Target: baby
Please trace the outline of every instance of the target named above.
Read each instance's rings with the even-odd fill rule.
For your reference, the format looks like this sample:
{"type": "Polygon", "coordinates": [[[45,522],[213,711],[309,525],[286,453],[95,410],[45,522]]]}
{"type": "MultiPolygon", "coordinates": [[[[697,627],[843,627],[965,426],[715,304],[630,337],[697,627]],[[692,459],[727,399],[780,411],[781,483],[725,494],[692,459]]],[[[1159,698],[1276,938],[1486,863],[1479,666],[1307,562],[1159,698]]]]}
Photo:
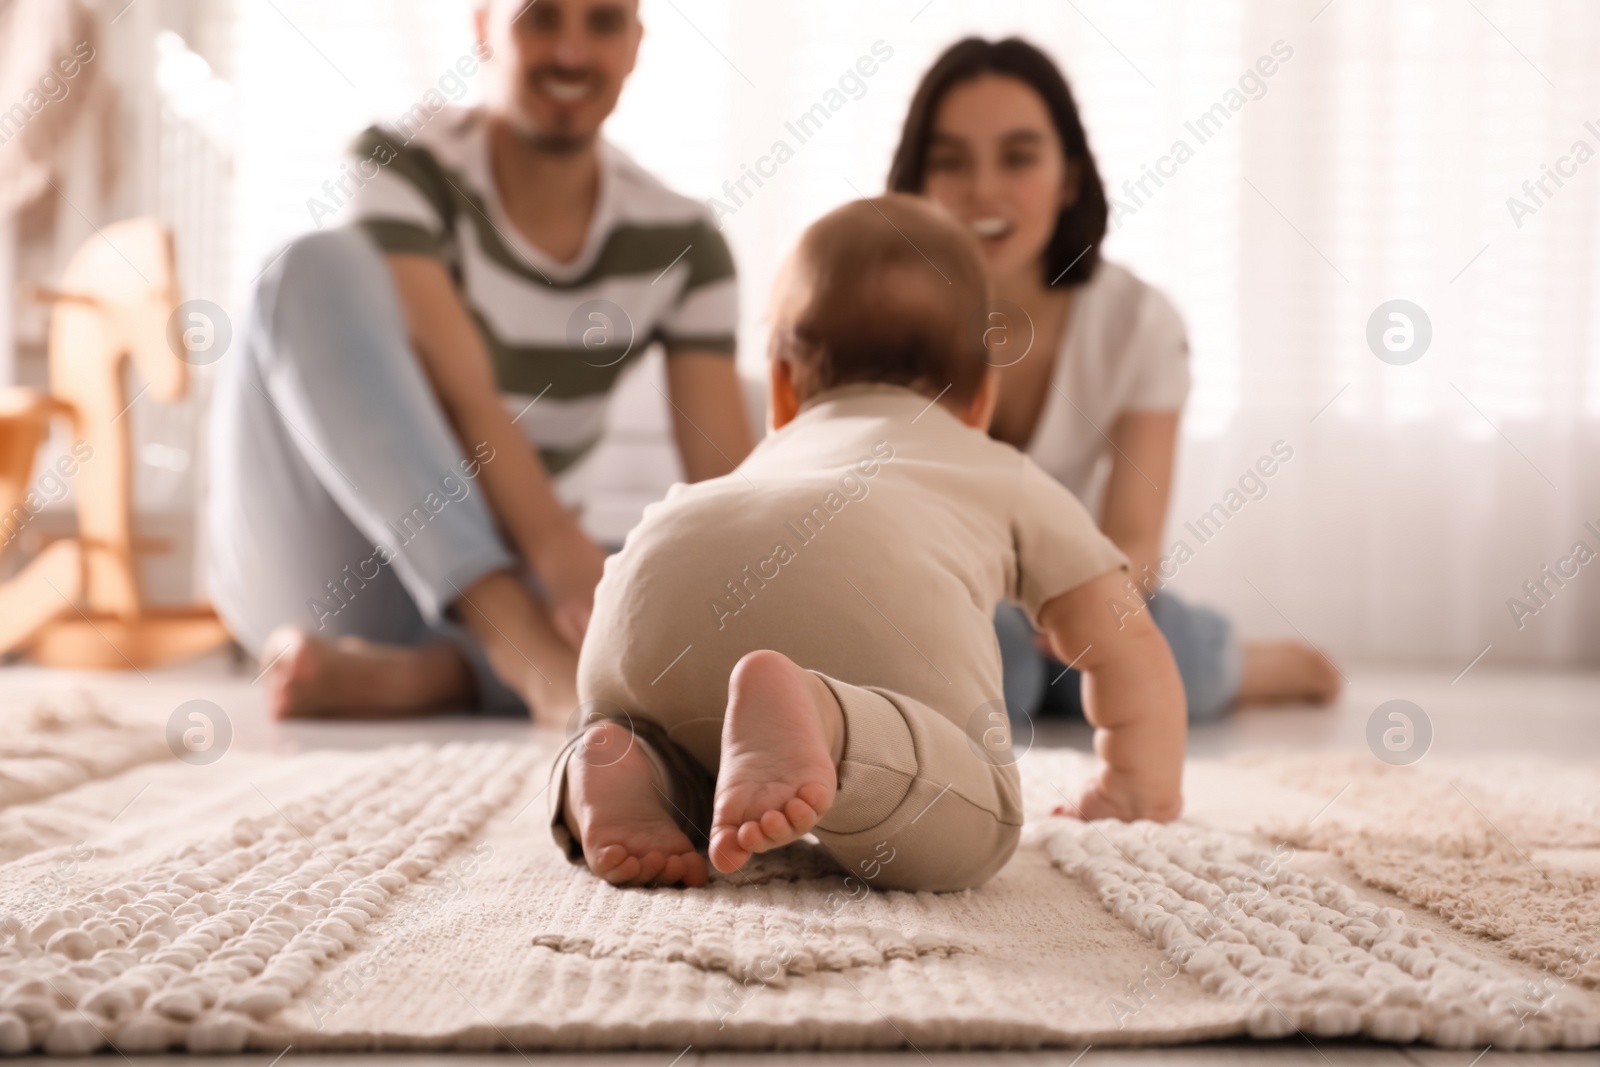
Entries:
{"type": "Polygon", "coordinates": [[[841,865],[878,888],[942,891],[981,885],[1013,854],[1023,819],[992,618],[1000,600],[1021,602],[1062,659],[1084,672],[1084,702],[1103,767],[1067,813],[1083,818],[1172,819],[1180,813],[1185,701],[1173,658],[1148,613],[1117,615],[1127,562],[1072,495],[1016,450],[985,435],[998,390],[981,335],[987,288],[979,245],[963,227],[920,199],[891,196],[844,205],[808,228],[781,273],[775,294],[770,364],[771,433],[731,475],[671,489],[607,562],[579,663],[580,729],[558,764],[552,831],[571,856],[613,885],[705,884],[708,867],[735,873],[752,857],[812,833],[841,865]]]}

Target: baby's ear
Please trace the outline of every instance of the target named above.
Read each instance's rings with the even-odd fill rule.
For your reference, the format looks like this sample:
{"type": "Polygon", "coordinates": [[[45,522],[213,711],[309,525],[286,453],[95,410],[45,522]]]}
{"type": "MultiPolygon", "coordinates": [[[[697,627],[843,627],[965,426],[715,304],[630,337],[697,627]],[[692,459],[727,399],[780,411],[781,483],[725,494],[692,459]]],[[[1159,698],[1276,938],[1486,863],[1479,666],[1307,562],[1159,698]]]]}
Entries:
{"type": "Polygon", "coordinates": [[[794,366],[789,360],[779,357],[769,358],[769,401],[768,408],[769,428],[774,431],[780,429],[797,416],[800,404],[794,380],[794,366]]]}

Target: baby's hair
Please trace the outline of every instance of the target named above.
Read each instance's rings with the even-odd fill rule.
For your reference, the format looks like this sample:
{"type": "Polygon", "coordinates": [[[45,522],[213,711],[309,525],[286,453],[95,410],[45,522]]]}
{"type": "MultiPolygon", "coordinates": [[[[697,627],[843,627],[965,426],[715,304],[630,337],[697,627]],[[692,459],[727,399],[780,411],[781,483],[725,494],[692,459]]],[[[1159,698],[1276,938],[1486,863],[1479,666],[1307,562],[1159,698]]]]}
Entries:
{"type": "Polygon", "coordinates": [[[943,394],[958,404],[972,400],[988,367],[982,340],[982,316],[989,289],[977,239],[942,210],[919,198],[893,194],[843,205],[808,227],[782,273],[771,355],[790,363],[799,400],[848,383],[883,383],[907,386],[931,396],[943,394]]]}

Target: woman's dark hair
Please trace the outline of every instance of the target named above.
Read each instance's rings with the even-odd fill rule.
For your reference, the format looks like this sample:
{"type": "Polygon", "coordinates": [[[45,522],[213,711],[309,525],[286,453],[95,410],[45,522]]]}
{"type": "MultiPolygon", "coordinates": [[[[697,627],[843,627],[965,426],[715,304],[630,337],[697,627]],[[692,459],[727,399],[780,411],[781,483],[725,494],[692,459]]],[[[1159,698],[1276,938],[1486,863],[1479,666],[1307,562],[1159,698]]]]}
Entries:
{"type": "Polygon", "coordinates": [[[1073,286],[1090,280],[1099,260],[1099,246],[1107,230],[1108,206],[1105,191],[1069,86],[1055,63],[1042,50],[1015,36],[996,42],[974,37],[961,40],[946,50],[925,74],[914,94],[888,175],[889,191],[919,194],[924,193],[926,161],[938,108],[951,88],[985,74],[1005,75],[1023,81],[1044,100],[1068,161],[1078,164],[1080,186],[1075,203],[1062,210],[1044,256],[1044,283],[1073,286]]]}

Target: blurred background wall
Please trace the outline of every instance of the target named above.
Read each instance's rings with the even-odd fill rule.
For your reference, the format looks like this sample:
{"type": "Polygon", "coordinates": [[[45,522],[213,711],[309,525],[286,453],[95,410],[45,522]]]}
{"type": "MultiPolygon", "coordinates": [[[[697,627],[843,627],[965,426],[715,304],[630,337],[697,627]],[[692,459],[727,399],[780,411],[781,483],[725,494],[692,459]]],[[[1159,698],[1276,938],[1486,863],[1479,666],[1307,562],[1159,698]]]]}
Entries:
{"type": "MultiPolygon", "coordinates": [[[[741,367],[762,374],[766,294],[778,262],[804,224],[843,200],[880,191],[912,87],[940,49],[964,34],[1024,34],[1055,55],[1072,81],[1117,217],[1103,252],[1167,291],[1188,320],[1194,374],[1168,535],[1197,549],[1173,586],[1231,611],[1247,633],[1299,632],[1345,660],[1465,667],[1476,655],[1500,664],[1600,664],[1600,564],[1586,565],[1539,604],[1523,588],[1585,541],[1600,550],[1600,159],[1600,9],[1586,0],[1251,0],[1027,3],[1022,0],[758,3],[729,0],[641,0],[646,35],[639,63],[608,135],[683,193],[718,200],[742,276],[741,367]],[[1368,318],[1394,298],[1418,304],[1432,328],[1428,352],[1409,366],[1381,362],[1367,343],[1368,318]],[[1183,531],[1280,440],[1294,457],[1204,545],[1183,531]],[[787,127],[879,41],[893,53],[803,145],[787,127]],[[795,154],[737,203],[724,190],[783,139],[795,154]],[[1276,57],[1271,77],[1248,77],[1263,56],[1276,57]],[[1515,619],[1512,597],[1539,610],[1515,619]]],[[[155,212],[175,229],[185,296],[216,300],[240,320],[248,287],[284,240],[321,222],[312,209],[352,133],[421,101],[471,45],[468,0],[112,0],[85,4],[96,44],[87,104],[49,160],[51,180],[0,213],[0,373],[21,384],[42,381],[45,311],[27,297],[100,222],[155,212]]],[[[141,519],[178,547],[148,564],[155,597],[181,600],[198,592],[193,515],[206,478],[202,428],[209,372],[198,369],[194,397],[177,407],[134,403],[141,519]]],[[[598,537],[615,540],[676,475],[651,358],[641,361],[614,405],[611,437],[569,488],[593,499],[585,521],[598,537]]]]}

